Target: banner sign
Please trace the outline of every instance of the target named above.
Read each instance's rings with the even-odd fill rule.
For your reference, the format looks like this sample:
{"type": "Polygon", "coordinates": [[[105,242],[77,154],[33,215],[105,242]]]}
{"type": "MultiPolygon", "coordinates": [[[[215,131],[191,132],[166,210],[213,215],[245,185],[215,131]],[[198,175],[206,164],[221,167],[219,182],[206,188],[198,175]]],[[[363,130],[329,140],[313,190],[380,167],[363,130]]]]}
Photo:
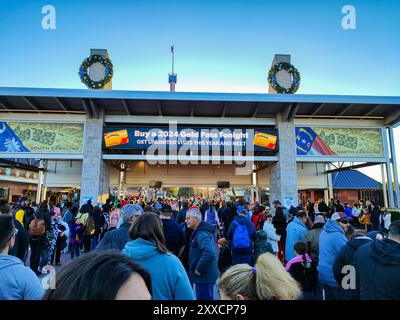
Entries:
{"type": "Polygon", "coordinates": [[[251,140],[254,147],[254,151],[278,151],[278,131],[275,129],[257,129],[253,128],[249,129],[205,128],[177,128],[173,129],[165,127],[161,128],[115,127],[106,127],[104,130],[104,141],[103,145],[104,149],[114,150],[123,149],[135,149],[144,150],[152,146],[156,145],[161,147],[174,145],[178,148],[185,146],[192,148],[197,148],[200,150],[218,148],[221,150],[228,148],[246,150],[247,144],[251,140]]]}
{"type": "Polygon", "coordinates": [[[384,156],[384,150],[381,129],[377,128],[342,128],[320,127],[296,127],[296,140],[297,156],[346,156],[369,157],[377,157],[384,156]]]}
{"type": "Polygon", "coordinates": [[[0,122],[0,152],[21,153],[25,152],[40,153],[83,153],[83,141],[84,123],[55,123],[33,122],[16,122],[12,121],[0,122]]]}

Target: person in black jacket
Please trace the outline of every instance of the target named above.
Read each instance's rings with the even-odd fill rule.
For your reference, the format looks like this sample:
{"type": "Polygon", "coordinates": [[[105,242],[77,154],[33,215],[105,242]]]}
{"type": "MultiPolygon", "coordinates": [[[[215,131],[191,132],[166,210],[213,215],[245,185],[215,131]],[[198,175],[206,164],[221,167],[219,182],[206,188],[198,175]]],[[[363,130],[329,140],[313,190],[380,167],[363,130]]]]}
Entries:
{"type": "Polygon", "coordinates": [[[38,209],[35,213],[30,219],[29,224],[30,226],[31,221],[35,219],[43,219],[45,223],[45,230],[46,230],[44,234],[40,236],[29,236],[29,241],[31,250],[30,261],[30,269],[38,275],[40,276],[39,265],[41,261],[41,267],[45,265],[45,261],[48,261],[46,257],[48,250],[48,242],[47,233],[50,232],[51,223],[50,216],[47,203],[44,202],[39,205],[38,209]]]}
{"type": "Polygon", "coordinates": [[[287,223],[280,201],[276,200],[272,203],[276,209],[274,217],[272,222],[276,230],[276,234],[280,236],[280,240],[278,243],[278,258],[282,261],[283,261],[285,254],[286,232],[287,223]]]}
{"type": "Polygon", "coordinates": [[[378,203],[373,201],[371,215],[371,220],[373,231],[381,231],[381,227],[380,222],[381,211],[378,203]]]}
{"type": "Polygon", "coordinates": [[[178,223],[174,222],[171,218],[172,212],[171,206],[165,204],[160,211],[160,216],[163,227],[163,230],[167,249],[178,257],[182,254],[185,244],[185,237],[183,232],[178,223]]]}
{"type": "MultiPolygon", "coordinates": [[[[17,220],[13,216],[13,220],[15,227],[18,231],[15,237],[15,241],[13,247],[10,249],[9,254],[10,255],[17,257],[24,262],[25,262],[27,255],[29,243],[29,239],[28,234],[24,226],[17,220]]],[[[0,214],[10,214],[11,208],[6,199],[0,199],[0,214]]]]}
{"type": "Polygon", "coordinates": [[[129,240],[129,229],[132,223],[142,214],[142,210],[140,206],[136,205],[128,204],[121,208],[121,217],[123,221],[120,227],[111,231],[105,233],[103,238],[98,245],[95,250],[113,250],[121,252],[124,248],[126,244],[129,240]]]}
{"type": "Polygon", "coordinates": [[[338,285],[342,287],[342,300],[359,300],[359,289],[343,288],[342,283],[342,279],[348,273],[344,271],[343,267],[349,265],[353,265],[353,261],[355,253],[360,247],[364,245],[372,242],[371,238],[365,235],[365,232],[355,232],[351,238],[342,249],[341,249],[336,257],[333,267],[333,271],[335,279],[338,285]]]}
{"type": "Polygon", "coordinates": [[[360,288],[360,300],[400,300],[400,219],[390,224],[388,238],[381,240],[376,240],[371,243],[360,247],[357,251],[354,257],[354,264],[356,271],[357,287],[360,288]]]}
{"type": "Polygon", "coordinates": [[[92,238],[92,250],[94,250],[97,246],[99,242],[99,238],[100,236],[103,232],[103,227],[105,224],[105,218],[99,206],[96,206],[91,214],[92,216],[95,228],[95,231],[92,238]]]}

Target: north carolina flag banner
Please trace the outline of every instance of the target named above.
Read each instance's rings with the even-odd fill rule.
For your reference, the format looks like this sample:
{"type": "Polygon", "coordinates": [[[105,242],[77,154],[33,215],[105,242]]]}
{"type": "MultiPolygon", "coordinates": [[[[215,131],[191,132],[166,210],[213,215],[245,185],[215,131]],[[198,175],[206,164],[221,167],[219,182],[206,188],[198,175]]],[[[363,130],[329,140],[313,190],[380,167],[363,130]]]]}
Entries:
{"type": "Polygon", "coordinates": [[[336,155],[336,153],[332,151],[326,143],[316,134],[314,130],[309,127],[296,127],[296,143],[297,155],[336,155]]]}
{"type": "Polygon", "coordinates": [[[23,144],[22,142],[19,138],[14,132],[8,125],[6,122],[0,122],[0,152],[9,152],[13,153],[20,152],[30,152],[23,144]]]}

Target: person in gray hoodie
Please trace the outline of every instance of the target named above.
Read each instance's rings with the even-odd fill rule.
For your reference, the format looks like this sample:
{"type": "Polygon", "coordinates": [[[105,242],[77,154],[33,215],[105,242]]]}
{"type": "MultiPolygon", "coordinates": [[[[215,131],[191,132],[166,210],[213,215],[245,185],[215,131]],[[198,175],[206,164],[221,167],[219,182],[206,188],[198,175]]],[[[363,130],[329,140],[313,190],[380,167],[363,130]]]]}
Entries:
{"type": "Polygon", "coordinates": [[[44,290],[38,278],[30,268],[26,267],[20,259],[16,257],[8,255],[10,248],[14,245],[16,230],[13,222],[13,218],[9,215],[0,215],[0,300],[41,300],[44,294],[44,290]]]}

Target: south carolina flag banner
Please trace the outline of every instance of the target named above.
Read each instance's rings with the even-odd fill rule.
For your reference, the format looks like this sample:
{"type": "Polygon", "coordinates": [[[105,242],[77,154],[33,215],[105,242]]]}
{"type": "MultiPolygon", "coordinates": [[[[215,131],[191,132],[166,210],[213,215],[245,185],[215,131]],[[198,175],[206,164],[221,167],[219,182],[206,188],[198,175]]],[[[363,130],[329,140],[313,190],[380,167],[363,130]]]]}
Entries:
{"type": "Polygon", "coordinates": [[[0,152],[8,152],[12,153],[21,152],[30,152],[23,144],[21,140],[19,138],[14,132],[8,125],[6,122],[0,122],[0,152]]]}

